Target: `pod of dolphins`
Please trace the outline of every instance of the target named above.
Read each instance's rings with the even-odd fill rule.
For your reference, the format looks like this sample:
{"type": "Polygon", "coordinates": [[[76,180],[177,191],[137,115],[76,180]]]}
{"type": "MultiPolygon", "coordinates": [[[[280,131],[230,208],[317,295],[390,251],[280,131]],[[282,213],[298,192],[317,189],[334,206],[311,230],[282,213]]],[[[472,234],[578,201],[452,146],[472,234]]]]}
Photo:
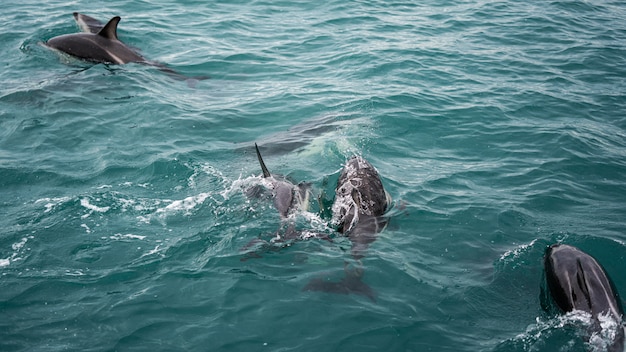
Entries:
{"type": "MultiPolygon", "coordinates": [[[[335,191],[335,198],[332,208],[333,217],[332,222],[340,234],[347,237],[352,243],[351,255],[359,264],[355,270],[345,270],[345,277],[337,282],[329,281],[322,278],[313,279],[303,288],[307,291],[321,291],[342,294],[358,294],[375,301],[375,291],[362,281],[363,269],[359,260],[363,258],[368,247],[376,238],[377,233],[383,230],[389,220],[384,216],[392,200],[385,190],[379,173],[370,163],[361,156],[355,156],[348,159],[341,171],[335,191]]],[[[554,244],[547,248],[544,258],[544,273],[546,290],[551,304],[555,305],[562,314],[577,310],[589,313],[593,322],[590,330],[591,334],[600,332],[602,319],[608,318],[621,325],[624,314],[619,295],[605,270],[593,257],[577,248],[567,244],[554,244]]],[[[304,190],[288,181],[272,179],[274,204],[283,217],[298,207],[303,206],[304,190]]],[[[608,351],[624,351],[624,328],[622,324],[616,331],[616,335],[608,351]]],[[[267,170],[255,143],[257,155],[265,178],[272,177],[267,170]]]]}
{"type": "MultiPolygon", "coordinates": [[[[346,277],[336,283],[319,278],[311,280],[303,289],[309,291],[321,291],[345,294],[358,294],[375,300],[374,291],[362,281],[363,269],[360,263],[369,245],[376,239],[376,235],[385,228],[387,221],[386,215],[391,199],[385,190],[379,172],[362,156],[352,156],[342,168],[335,191],[335,198],[332,208],[332,222],[340,234],[347,237],[352,244],[351,253],[358,266],[351,270],[345,269],[346,277]]],[[[620,324],[612,344],[607,348],[611,351],[624,351],[624,313],[619,295],[606,272],[596,259],[577,248],[566,244],[554,244],[547,248],[544,258],[545,293],[551,302],[562,313],[582,311],[592,315],[592,333],[600,331],[602,319],[609,318],[620,324]]],[[[45,43],[48,47],[80,59],[97,63],[124,64],[133,62],[152,66],[175,77],[183,76],[162,64],[147,60],[134,49],[121,42],[117,35],[117,26],[120,20],[119,16],[114,17],[105,24],[91,17],[75,12],[73,16],[83,32],[58,36],[50,39],[45,43]]],[[[265,165],[257,145],[255,144],[256,153],[264,176],[271,186],[273,202],[284,222],[294,210],[306,210],[309,201],[310,187],[305,183],[295,184],[280,175],[271,174],[265,165]]],[[[297,238],[296,231],[292,227],[287,233],[288,239],[297,238]]]]}

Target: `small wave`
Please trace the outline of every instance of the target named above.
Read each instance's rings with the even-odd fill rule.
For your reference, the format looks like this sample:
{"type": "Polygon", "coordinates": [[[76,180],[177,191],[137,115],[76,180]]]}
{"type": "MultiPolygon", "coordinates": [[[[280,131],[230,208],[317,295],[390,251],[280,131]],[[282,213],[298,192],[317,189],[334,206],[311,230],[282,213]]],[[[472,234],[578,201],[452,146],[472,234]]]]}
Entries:
{"type": "Polygon", "coordinates": [[[193,209],[204,202],[210,195],[209,193],[200,193],[200,194],[193,196],[188,197],[181,200],[172,201],[171,203],[164,208],[158,209],[156,213],[180,212],[183,211],[188,214],[193,209]]]}
{"type": "Polygon", "coordinates": [[[21,254],[25,248],[25,246],[29,239],[34,238],[31,236],[26,237],[22,237],[19,241],[12,244],[11,248],[13,252],[8,258],[0,259],[0,267],[4,267],[8,266],[13,262],[18,261],[22,259],[21,254]]]}
{"type": "Polygon", "coordinates": [[[54,198],[42,198],[35,201],[35,205],[43,202],[47,203],[43,206],[45,207],[44,213],[48,213],[52,210],[59,205],[67,202],[71,200],[71,198],[69,197],[58,197],[54,198]]]}
{"type": "Polygon", "coordinates": [[[138,235],[130,234],[125,234],[117,233],[113,235],[108,238],[116,240],[129,239],[133,239],[144,240],[147,236],[138,235]]]}
{"type": "Polygon", "coordinates": [[[565,345],[569,346],[571,350],[575,350],[574,346],[585,344],[589,350],[596,352],[607,351],[610,345],[613,344],[623,326],[609,315],[601,315],[598,317],[600,329],[589,334],[589,331],[594,328],[594,324],[597,324],[590,313],[576,310],[566,314],[546,319],[537,317],[535,323],[528,326],[525,332],[518,335],[509,342],[520,343],[525,346],[525,350],[534,350],[538,346],[544,345],[546,341],[556,339],[563,343],[564,339],[569,340],[565,345]]]}
{"type": "Polygon", "coordinates": [[[534,246],[537,241],[537,239],[533,239],[530,243],[520,245],[514,249],[506,251],[504,254],[502,254],[499,260],[503,262],[515,261],[518,258],[530,248],[534,246]]]}
{"type": "MultiPolygon", "coordinates": [[[[88,198],[82,198],[80,201],[81,206],[82,206],[92,211],[103,213],[104,213],[110,210],[110,206],[106,206],[102,207],[91,204],[88,198]]],[[[83,217],[88,217],[91,213],[87,215],[83,217]]]]}

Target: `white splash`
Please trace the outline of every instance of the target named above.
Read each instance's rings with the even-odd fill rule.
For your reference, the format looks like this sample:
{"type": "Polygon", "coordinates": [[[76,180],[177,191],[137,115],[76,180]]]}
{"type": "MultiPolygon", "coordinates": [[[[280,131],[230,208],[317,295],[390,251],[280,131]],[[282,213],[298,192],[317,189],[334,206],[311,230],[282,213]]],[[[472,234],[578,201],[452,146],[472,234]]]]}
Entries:
{"type": "Polygon", "coordinates": [[[45,202],[47,203],[43,206],[45,207],[44,213],[48,213],[49,212],[55,207],[70,200],[70,198],[68,197],[57,197],[53,198],[42,198],[35,201],[35,204],[45,202]]]}
{"type": "Polygon", "coordinates": [[[155,248],[141,255],[140,258],[141,258],[158,253],[161,251],[161,246],[159,243],[155,248]]]}
{"type": "Polygon", "coordinates": [[[260,184],[266,187],[271,188],[271,182],[267,181],[261,176],[250,176],[242,179],[242,175],[239,175],[239,178],[231,183],[231,185],[220,192],[221,197],[225,200],[229,199],[231,195],[241,192],[252,187],[260,184]]]}
{"type": "Polygon", "coordinates": [[[514,249],[506,251],[500,258],[500,261],[505,261],[507,258],[512,256],[512,259],[518,258],[521,254],[536,243],[537,239],[533,239],[530,243],[521,245],[517,247],[514,249]]]}
{"type": "Polygon", "coordinates": [[[105,207],[101,207],[94,205],[90,204],[89,199],[85,198],[82,198],[80,202],[82,206],[88,209],[96,212],[100,212],[102,213],[106,212],[111,208],[107,206],[105,207]]]}
{"type": "Polygon", "coordinates": [[[14,252],[11,256],[3,259],[0,259],[0,267],[4,267],[10,265],[11,262],[14,262],[19,260],[22,259],[19,255],[20,250],[22,250],[25,246],[28,240],[28,237],[24,237],[19,241],[15,243],[12,244],[11,247],[14,252]]]}
{"type": "Polygon", "coordinates": [[[130,234],[125,234],[117,233],[113,235],[108,238],[116,240],[129,239],[133,239],[144,240],[147,236],[138,235],[130,234]]]}
{"type": "Polygon", "coordinates": [[[184,211],[184,212],[189,213],[193,209],[204,202],[210,195],[209,193],[200,193],[200,194],[193,196],[188,197],[182,200],[173,201],[168,205],[164,208],[158,209],[156,213],[164,213],[184,211]]]}
{"type": "Polygon", "coordinates": [[[625,329],[621,322],[616,320],[611,314],[607,313],[608,314],[600,314],[598,317],[598,321],[601,327],[600,331],[594,332],[589,339],[589,345],[592,351],[607,351],[610,346],[615,340],[618,335],[620,329],[625,329]]]}

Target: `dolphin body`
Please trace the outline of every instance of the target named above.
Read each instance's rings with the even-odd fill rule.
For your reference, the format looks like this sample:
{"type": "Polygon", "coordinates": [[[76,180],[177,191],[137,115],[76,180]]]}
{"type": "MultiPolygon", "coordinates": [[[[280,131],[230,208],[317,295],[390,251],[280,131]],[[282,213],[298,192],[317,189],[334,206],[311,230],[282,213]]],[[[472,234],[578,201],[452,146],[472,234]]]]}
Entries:
{"type": "Polygon", "coordinates": [[[591,332],[598,332],[602,329],[599,319],[600,315],[607,316],[619,324],[614,341],[608,347],[609,351],[624,351],[624,327],[622,321],[624,313],[619,296],[612,282],[601,265],[591,256],[575,247],[563,244],[556,244],[548,247],[544,259],[544,267],[548,293],[560,311],[566,313],[574,310],[578,310],[590,313],[594,322],[591,332]]]}
{"type": "Polygon", "coordinates": [[[257,144],[255,143],[256,154],[262,170],[264,178],[270,182],[272,190],[273,203],[280,214],[282,219],[286,219],[291,212],[295,209],[300,209],[307,210],[310,196],[308,184],[302,182],[297,185],[294,184],[281,175],[272,175],[269,171],[264,162],[261,155],[257,144]]]}
{"type": "MultiPolygon", "coordinates": [[[[241,249],[246,251],[246,256],[240,260],[245,261],[250,258],[260,258],[261,256],[255,251],[250,249],[260,246],[264,250],[278,250],[281,248],[271,246],[270,243],[284,243],[287,241],[302,238],[302,232],[295,229],[295,223],[288,218],[290,214],[297,210],[308,210],[310,195],[310,184],[302,182],[296,185],[283,176],[270,173],[263,160],[257,144],[255,143],[256,154],[262,170],[263,178],[269,182],[274,205],[281,217],[281,228],[276,232],[275,236],[270,242],[257,238],[252,240],[241,249]]],[[[258,196],[265,191],[261,186],[254,186],[246,192],[250,196],[258,196]]],[[[314,237],[328,239],[324,234],[308,233],[308,237],[314,237]]]]}
{"type": "MultiPolygon", "coordinates": [[[[182,79],[186,79],[190,78],[182,75],[162,64],[145,59],[139,52],[120,41],[117,35],[117,26],[121,19],[118,15],[111,19],[104,25],[98,20],[92,17],[76,12],[73,15],[77,23],[83,32],[63,35],[51,38],[45,44],[49,47],[82,60],[98,63],[117,64],[138,63],[153,66],[175,78],[182,79]]],[[[196,79],[204,79],[209,78],[206,76],[190,77],[196,79]]]]}
{"type": "Polygon", "coordinates": [[[338,282],[329,281],[319,278],[311,280],[303,289],[309,291],[321,291],[342,294],[348,294],[352,293],[362,295],[375,301],[375,293],[368,285],[362,282],[363,268],[360,262],[369,246],[376,238],[377,233],[383,230],[388,221],[384,216],[392,200],[384,188],[378,171],[366,160],[360,156],[353,156],[345,164],[338,180],[334,202],[332,207],[333,215],[332,223],[336,225],[339,232],[348,237],[352,243],[351,254],[359,266],[349,271],[347,263],[344,269],[345,277],[338,282]]]}
{"type": "Polygon", "coordinates": [[[82,33],[66,34],[49,39],[46,44],[47,46],[83,60],[100,63],[120,64],[124,64],[132,62],[145,63],[149,63],[142,56],[119,40],[117,34],[117,27],[121,18],[117,15],[102,27],[99,21],[91,17],[75,12],[74,17],[81,28],[88,31],[82,33]]]}

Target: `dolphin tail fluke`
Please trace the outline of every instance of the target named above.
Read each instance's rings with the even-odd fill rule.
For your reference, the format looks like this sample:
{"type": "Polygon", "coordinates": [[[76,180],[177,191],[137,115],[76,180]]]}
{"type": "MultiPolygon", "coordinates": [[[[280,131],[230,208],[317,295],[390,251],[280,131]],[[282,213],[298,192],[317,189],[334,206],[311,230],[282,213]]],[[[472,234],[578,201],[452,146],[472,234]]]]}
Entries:
{"type": "Polygon", "coordinates": [[[271,175],[264,162],[262,158],[258,147],[256,143],[255,142],[255,147],[257,156],[263,172],[263,177],[266,178],[271,177],[271,175]]]}
{"type": "Polygon", "coordinates": [[[338,282],[331,281],[321,278],[312,279],[303,289],[303,291],[318,291],[339,294],[355,294],[369,298],[372,302],[376,302],[376,294],[372,288],[361,280],[361,275],[357,274],[357,272],[351,272],[346,270],[346,276],[338,282]]]}

